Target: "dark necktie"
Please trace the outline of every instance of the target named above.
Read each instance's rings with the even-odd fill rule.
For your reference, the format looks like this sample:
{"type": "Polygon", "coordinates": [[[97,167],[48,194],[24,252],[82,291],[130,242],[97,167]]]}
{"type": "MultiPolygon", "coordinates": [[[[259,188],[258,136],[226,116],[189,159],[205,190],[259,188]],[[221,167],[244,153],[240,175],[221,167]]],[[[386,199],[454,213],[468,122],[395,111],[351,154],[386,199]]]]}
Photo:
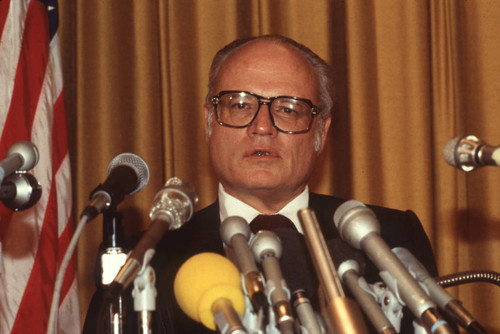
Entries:
{"type": "Polygon", "coordinates": [[[273,230],[282,228],[287,229],[297,230],[295,226],[290,219],[280,214],[272,215],[265,215],[261,214],[254,218],[250,224],[250,227],[253,233],[255,233],[261,230],[268,230],[272,231],[273,230]]]}

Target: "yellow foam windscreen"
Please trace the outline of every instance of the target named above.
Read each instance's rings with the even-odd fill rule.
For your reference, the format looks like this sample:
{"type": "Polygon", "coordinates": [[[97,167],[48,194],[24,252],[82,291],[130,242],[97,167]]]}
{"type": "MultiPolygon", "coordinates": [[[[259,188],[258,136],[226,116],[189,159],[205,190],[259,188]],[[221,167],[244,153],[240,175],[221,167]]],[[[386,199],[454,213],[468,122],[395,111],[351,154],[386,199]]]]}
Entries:
{"type": "Polygon", "coordinates": [[[181,266],[176,275],[174,282],[174,291],[175,297],[181,309],[192,319],[203,324],[203,325],[212,330],[216,330],[212,308],[215,301],[224,298],[231,301],[235,310],[243,316],[245,308],[244,297],[242,291],[239,271],[236,267],[230,260],[219,254],[206,252],[197,254],[190,258],[181,266]]]}

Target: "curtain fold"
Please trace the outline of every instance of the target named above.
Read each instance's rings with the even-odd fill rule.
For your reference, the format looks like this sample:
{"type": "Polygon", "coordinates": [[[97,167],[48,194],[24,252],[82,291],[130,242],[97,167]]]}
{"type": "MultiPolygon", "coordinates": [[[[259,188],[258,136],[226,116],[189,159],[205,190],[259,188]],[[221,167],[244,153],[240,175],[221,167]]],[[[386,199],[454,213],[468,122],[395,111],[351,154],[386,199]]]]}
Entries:
{"type": "MultiPolygon", "coordinates": [[[[323,156],[310,184],[313,191],[416,212],[432,242],[441,275],[471,269],[500,270],[500,169],[489,166],[467,174],[446,165],[442,156],[443,147],[450,138],[472,133],[492,145],[500,144],[500,20],[500,7],[497,0],[472,1],[324,0],[320,1],[218,0],[120,1],[77,0],[61,2],[61,28],[73,180],[75,217],[81,212],[92,189],[105,179],[108,164],[118,153],[131,152],[143,157],[150,169],[151,179],[144,191],[126,198],[119,208],[124,214],[125,234],[130,235],[149,226],[148,212],[154,196],[169,177],[178,176],[193,184],[200,194],[199,209],[212,202],[217,195],[217,184],[210,168],[203,130],[203,112],[210,62],[216,51],[236,38],[267,33],[283,34],[305,44],[329,62],[335,70],[336,96],[333,124],[323,156]]],[[[498,287],[475,283],[451,290],[491,333],[500,331],[498,287]]],[[[94,287],[93,276],[95,258],[102,233],[101,217],[87,225],[78,248],[81,310],[85,312],[94,287]]]]}

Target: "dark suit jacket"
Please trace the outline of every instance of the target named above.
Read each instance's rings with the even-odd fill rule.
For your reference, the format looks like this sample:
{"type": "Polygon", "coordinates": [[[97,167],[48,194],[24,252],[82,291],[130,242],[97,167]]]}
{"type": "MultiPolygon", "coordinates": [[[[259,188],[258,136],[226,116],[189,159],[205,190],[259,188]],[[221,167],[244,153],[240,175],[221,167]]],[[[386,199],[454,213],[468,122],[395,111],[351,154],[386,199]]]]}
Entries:
{"type": "MultiPolygon", "coordinates": [[[[157,247],[152,263],[157,275],[156,285],[158,290],[157,309],[155,316],[155,332],[162,333],[213,333],[200,324],[191,320],[179,309],[173,294],[173,282],[178,268],[190,257],[201,252],[212,252],[224,254],[223,245],[218,233],[220,222],[218,201],[195,213],[190,221],[178,230],[167,233],[157,247]]],[[[381,225],[381,235],[391,248],[396,247],[405,247],[417,257],[433,276],[437,276],[437,271],[432,250],[428,239],[416,215],[410,211],[403,212],[396,210],[374,206],[369,206],[375,213],[381,225]]],[[[333,197],[311,193],[309,202],[310,206],[315,212],[326,240],[333,239],[339,237],[332,218],[336,209],[344,200],[333,197]]],[[[99,291],[95,294],[91,303],[85,324],[84,333],[95,333],[96,312],[101,299],[99,291]]],[[[378,271],[372,263],[367,261],[364,277],[370,282],[382,281],[378,276],[378,271]]],[[[128,327],[135,331],[136,321],[133,309],[129,308],[131,315],[127,320],[128,327]]],[[[299,247],[304,247],[303,253],[308,253],[307,248],[303,244],[299,247]]],[[[129,299],[130,293],[126,292],[124,299],[129,299]]],[[[403,334],[408,326],[408,322],[403,328],[403,334]]]]}

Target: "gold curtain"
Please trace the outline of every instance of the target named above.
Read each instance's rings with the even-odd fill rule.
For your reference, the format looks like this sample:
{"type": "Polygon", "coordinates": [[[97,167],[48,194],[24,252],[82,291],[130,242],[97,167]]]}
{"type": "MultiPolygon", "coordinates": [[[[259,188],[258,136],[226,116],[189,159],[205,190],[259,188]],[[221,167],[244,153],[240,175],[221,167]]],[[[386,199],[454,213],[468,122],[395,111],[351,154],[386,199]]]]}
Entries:
{"type": "MultiPolygon", "coordinates": [[[[61,2],[61,31],[74,191],[74,217],[78,217],[94,187],[105,179],[107,166],[113,157],[122,152],[132,152],[144,158],[150,168],[151,180],[143,191],[127,198],[119,207],[124,214],[125,233],[129,235],[147,227],[149,223],[147,215],[154,195],[169,177],[178,176],[192,183],[200,193],[199,209],[215,200],[217,183],[211,173],[203,135],[202,111],[210,62],[216,51],[235,38],[266,33],[283,34],[307,45],[330,63],[335,68],[336,98],[334,119],[326,150],[311,182],[314,191],[396,208],[415,210],[432,242],[441,275],[472,269],[500,270],[500,170],[488,167],[466,174],[446,165],[441,152],[448,139],[471,133],[491,144],[500,143],[500,3],[496,0],[456,1],[384,0],[314,1],[292,0],[275,1],[267,0],[77,0],[61,2]]],[[[486,283],[473,283],[450,290],[490,332],[500,332],[500,301],[498,288],[486,283]]],[[[83,317],[94,289],[93,272],[102,226],[100,217],[86,227],[77,247],[81,306],[83,317]]]]}

